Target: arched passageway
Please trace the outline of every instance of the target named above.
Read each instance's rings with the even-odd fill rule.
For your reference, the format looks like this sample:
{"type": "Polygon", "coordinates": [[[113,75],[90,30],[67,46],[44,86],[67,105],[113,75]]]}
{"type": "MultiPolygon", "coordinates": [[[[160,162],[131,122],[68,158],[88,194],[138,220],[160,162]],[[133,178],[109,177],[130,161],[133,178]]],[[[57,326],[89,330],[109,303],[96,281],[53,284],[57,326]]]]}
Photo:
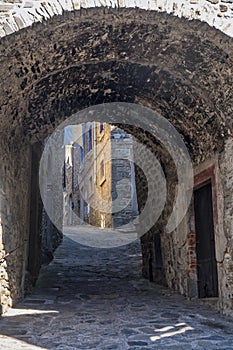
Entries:
{"type": "MultiPolygon", "coordinates": [[[[60,122],[88,106],[110,102],[130,102],[148,107],[160,114],[175,126],[187,145],[194,166],[196,189],[210,181],[212,185],[215,248],[218,274],[218,295],[219,307],[227,313],[232,312],[232,174],[232,39],[200,22],[190,22],[161,13],[130,9],[113,10],[105,9],[90,9],[84,11],[67,13],[3,38],[1,44],[2,89],[1,94],[1,208],[2,256],[2,302],[3,310],[21,297],[31,268],[36,276],[42,257],[40,235],[42,218],[37,204],[39,190],[33,184],[38,182],[37,176],[38,162],[44,141],[60,122]],[[35,268],[28,261],[34,245],[37,255],[35,268]]],[[[152,228],[142,241],[143,259],[143,274],[147,277],[164,281],[172,288],[190,297],[197,296],[197,276],[194,215],[191,205],[189,213],[175,232],[164,235],[162,224],[152,228]]],[[[137,138],[149,145],[153,152],[158,152],[159,146],[151,136],[135,128],[137,138]]],[[[53,239],[52,250],[58,245],[61,236],[51,227],[53,239]]],[[[138,201],[143,203],[144,187],[138,183],[138,201]]],[[[176,174],[171,172],[170,180],[173,185],[171,193],[175,193],[176,174]]],[[[153,120],[147,120],[150,124],[153,129],[153,120]]],[[[168,205],[167,215],[171,212],[168,205]]],[[[48,259],[51,252],[46,252],[48,259]]],[[[171,161],[168,155],[167,164],[171,161]]]]}

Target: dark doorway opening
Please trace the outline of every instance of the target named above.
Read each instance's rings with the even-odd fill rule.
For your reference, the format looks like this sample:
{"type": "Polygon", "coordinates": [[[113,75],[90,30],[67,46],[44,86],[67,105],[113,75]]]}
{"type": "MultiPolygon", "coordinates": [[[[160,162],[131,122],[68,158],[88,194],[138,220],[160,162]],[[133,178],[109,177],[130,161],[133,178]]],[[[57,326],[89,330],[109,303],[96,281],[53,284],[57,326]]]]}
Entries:
{"type": "Polygon", "coordinates": [[[197,268],[198,288],[198,292],[199,298],[214,297],[218,297],[218,283],[217,266],[215,250],[214,224],[213,217],[212,192],[212,186],[210,182],[199,188],[194,191],[194,200],[195,218],[196,240],[197,268]]]}

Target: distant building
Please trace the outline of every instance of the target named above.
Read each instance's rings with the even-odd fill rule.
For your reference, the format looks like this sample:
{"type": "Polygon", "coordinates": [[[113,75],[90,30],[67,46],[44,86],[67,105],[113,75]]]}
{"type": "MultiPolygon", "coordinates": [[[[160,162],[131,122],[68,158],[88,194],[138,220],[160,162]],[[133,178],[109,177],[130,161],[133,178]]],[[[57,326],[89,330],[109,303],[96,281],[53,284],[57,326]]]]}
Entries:
{"type": "Polygon", "coordinates": [[[116,228],[129,223],[138,215],[135,180],[133,157],[133,139],[131,135],[116,127],[105,123],[90,122],[77,126],[73,126],[73,133],[69,128],[70,140],[65,142],[64,187],[64,217],[63,221],[64,225],[72,225],[86,223],[103,228],[108,227],[116,228]]]}

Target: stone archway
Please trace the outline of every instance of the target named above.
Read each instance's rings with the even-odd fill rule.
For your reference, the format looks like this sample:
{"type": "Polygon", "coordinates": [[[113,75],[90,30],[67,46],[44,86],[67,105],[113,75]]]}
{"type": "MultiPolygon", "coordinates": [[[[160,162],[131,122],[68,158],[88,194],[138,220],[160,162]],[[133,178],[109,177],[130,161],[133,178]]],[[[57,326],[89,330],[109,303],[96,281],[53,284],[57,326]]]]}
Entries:
{"type": "MultiPolygon", "coordinates": [[[[114,10],[104,9],[91,9],[80,12],[71,12],[13,34],[2,39],[1,58],[2,75],[1,108],[1,171],[2,191],[1,222],[3,234],[3,244],[7,252],[13,252],[4,263],[4,272],[8,272],[10,278],[4,277],[4,309],[7,305],[10,293],[14,301],[22,296],[25,266],[27,259],[30,181],[31,144],[43,141],[60,122],[85,107],[105,102],[122,101],[138,103],[155,110],[170,121],[183,136],[198,172],[214,163],[219,195],[218,213],[220,217],[217,228],[220,245],[218,259],[221,278],[221,308],[230,310],[232,285],[225,283],[226,277],[231,268],[232,236],[231,169],[230,157],[232,150],[232,39],[200,22],[191,22],[160,13],[129,9],[114,10]]],[[[190,279],[186,275],[194,275],[195,266],[190,256],[193,246],[190,242],[192,235],[195,230],[189,220],[190,215],[183,227],[177,229],[180,234],[172,236],[161,244],[168,250],[166,265],[168,285],[188,295],[190,279]],[[185,249],[180,253],[173,248],[182,245],[182,238],[185,243],[185,249]],[[186,261],[187,274],[178,266],[186,261]],[[179,258],[174,257],[177,253],[179,258]]],[[[145,245],[145,268],[148,261],[149,252],[153,252],[154,232],[150,232],[145,245]]],[[[150,137],[145,139],[151,142],[150,137]]]]}
{"type": "Polygon", "coordinates": [[[57,15],[62,15],[66,11],[85,10],[85,9],[105,7],[106,8],[135,8],[152,11],[165,12],[172,15],[185,18],[191,20],[196,19],[205,22],[230,36],[233,36],[232,13],[232,9],[230,5],[230,1],[218,0],[207,0],[179,1],[175,2],[171,0],[163,1],[158,0],[154,1],[137,0],[131,1],[130,0],[112,1],[105,0],[101,1],[83,0],[79,1],[73,0],[58,0],[42,1],[36,0],[32,2],[20,0],[16,2],[12,1],[4,0],[1,5],[0,30],[0,37],[11,34],[23,28],[25,28],[35,23],[45,21],[57,15]]]}

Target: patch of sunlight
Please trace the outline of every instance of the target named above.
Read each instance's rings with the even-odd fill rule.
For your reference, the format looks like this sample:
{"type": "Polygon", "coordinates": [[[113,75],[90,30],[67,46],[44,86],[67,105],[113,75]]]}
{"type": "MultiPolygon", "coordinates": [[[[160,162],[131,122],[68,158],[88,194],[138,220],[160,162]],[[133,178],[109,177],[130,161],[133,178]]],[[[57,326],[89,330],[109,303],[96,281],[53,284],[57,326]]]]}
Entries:
{"type": "Polygon", "coordinates": [[[138,254],[130,254],[127,256],[132,257],[140,257],[143,255],[140,253],[136,253],[138,254]]]}
{"type": "Polygon", "coordinates": [[[159,329],[155,329],[155,332],[165,332],[169,330],[174,329],[174,326],[167,326],[159,329]]]}
{"type": "Polygon", "coordinates": [[[2,316],[5,317],[10,317],[22,315],[28,315],[45,314],[58,314],[59,312],[60,311],[52,310],[43,310],[25,309],[21,309],[11,308],[2,316]]]}
{"type": "Polygon", "coordinates": [[[21,340],[16,339],[8,336],[2,335],[0,335],[0,349],[4,349],[25,350],[47,350],[47,348],[44,348],[30,344],[27,343],[21,340]]]}
{"type": "Polygon", "coordinates": [[[153,336],[150,337],[150,340],[153,341],[159,340],[163,338],[175,336],[174,335],[185,333],[186,331],[193,330],[194,328],[187,325],[185,324],[187,323],[179,323],[174,326],[167,326],[162,328],[156,329],[155,328],[155,332],[163,332],[165,333],[153,336]],[[183,326],[182,328],[176,329],[174,328],[176,327],[180,327],[183,326]],[[167,332],[171,330],[174,330],[170,332],[167,332]]]}

